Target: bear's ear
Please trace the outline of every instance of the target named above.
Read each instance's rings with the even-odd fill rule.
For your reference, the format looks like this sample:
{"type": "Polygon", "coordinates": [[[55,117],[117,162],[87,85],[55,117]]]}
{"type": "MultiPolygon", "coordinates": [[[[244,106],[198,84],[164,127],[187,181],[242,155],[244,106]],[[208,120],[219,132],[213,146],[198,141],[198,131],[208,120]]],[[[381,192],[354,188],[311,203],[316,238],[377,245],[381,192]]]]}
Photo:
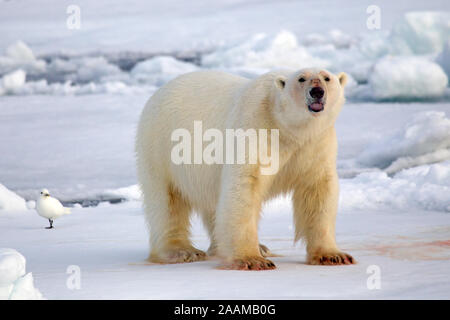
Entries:
{"type": "Polygon", "coordinates": [[[338,78],[341,85],[343,88],[346,85],[347,81],[347,74],[343,72],[342,72],[338,74],[338,78]]]}
{"type": "Polygon", "coordinates": [[[278,76],[275,80],[275,85],[280,89],[284,89],[284,88],[286,84],[286,78],[283,76],[278,76]]]}

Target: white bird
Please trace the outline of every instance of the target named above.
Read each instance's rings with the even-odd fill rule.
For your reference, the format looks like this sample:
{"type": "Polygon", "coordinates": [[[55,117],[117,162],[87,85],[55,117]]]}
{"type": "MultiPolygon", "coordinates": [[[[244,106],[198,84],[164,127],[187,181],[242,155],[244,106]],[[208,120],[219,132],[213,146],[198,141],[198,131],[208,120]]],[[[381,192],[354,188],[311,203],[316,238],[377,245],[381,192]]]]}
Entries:
{"type": "Polygon", "coordinates": [[[36,206],[36,210],[40,216],[48,219],[51,225],[45,229],[49,229],[53,228],[53,220],[63,215],[70,214],[71,212],[69,208],[64,207],[58,199],[51,197],[47,189],[42,189],[40,193],[40,197],[38,198],[36,206]]]}

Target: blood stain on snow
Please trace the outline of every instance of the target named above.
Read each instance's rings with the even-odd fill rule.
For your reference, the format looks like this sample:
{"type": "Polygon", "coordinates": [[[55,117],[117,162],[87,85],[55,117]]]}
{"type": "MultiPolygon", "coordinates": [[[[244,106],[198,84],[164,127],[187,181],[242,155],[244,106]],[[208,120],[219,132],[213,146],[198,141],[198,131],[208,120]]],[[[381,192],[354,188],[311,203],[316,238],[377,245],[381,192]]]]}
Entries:
{"type": "Polygon", "coordinates": [[[392,258],[404,260],[450,260],[450,240],[433,240],[435,241],[405,243],[388,245],[374,246],[369,249],[376,251],[378,255],[383,255],[388,256],[392,258]]]}

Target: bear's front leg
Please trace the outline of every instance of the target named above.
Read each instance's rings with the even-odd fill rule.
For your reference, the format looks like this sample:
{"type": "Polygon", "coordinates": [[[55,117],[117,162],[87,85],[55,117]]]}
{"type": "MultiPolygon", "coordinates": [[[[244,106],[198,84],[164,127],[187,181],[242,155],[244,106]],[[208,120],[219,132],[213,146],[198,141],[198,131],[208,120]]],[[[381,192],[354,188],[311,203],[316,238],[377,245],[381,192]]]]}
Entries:
{"type": "Polygon", "coordinates": [[[224,268],[238,270],[267,270],[275,268],[275,264],[262,256],[258,239],[258,223],[262,200],[262,192],[264,187],[259,174],[259,170],[248,168],[244,166],[232,166],[223,169],[221,193],[216,213],[215,232],[217,243],[217,250],[218,254],[224,261],[224,268]]]}
{"type": "Polygon", "coordinates": [[[338,202],[339,187],[337,174],[334,169],[319,175],[315,175],[317,178],[304,185],[301,181],[294,191],[293,198],[295,229],[296,233],[295,238],[296,241],[302,238],[306,241],[307,257],[307,263],[315,265],[329,265],[352,264],[356,263],[355,259],[350,255],[339,250],[336,244],[335,237],[335,225],[338,202]]]}

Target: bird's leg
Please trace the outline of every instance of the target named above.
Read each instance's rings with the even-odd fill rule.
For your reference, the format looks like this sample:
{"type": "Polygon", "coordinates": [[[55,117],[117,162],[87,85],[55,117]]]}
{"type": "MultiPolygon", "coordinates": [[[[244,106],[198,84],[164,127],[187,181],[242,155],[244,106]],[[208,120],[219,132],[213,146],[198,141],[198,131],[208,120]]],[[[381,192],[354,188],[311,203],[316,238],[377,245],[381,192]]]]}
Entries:
{"type": "Polygon", "coordinates": [[[50,225],[49,227],[46,227],[46,229],[52,229],[53,227],[53,220],[49,219],[50,225]]]}

